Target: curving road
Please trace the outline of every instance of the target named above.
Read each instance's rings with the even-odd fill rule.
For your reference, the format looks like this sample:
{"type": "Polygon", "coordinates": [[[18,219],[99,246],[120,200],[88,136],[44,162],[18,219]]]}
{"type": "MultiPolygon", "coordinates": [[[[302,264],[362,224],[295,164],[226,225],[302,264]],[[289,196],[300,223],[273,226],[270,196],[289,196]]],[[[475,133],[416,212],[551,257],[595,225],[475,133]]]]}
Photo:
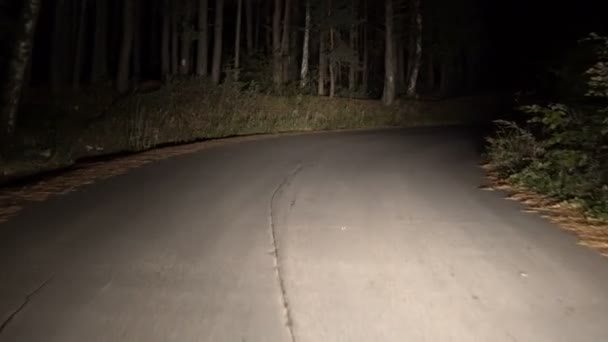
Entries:
{"type": "Polygon", "coordinates": [[[66,195],[28,206],[21,214],[0,226],[0,336],[0,341],[77,341],[233,341],[237,342],[504,341],[608,341],[608,260],[576,244],[575,239],[536,216],[521,212],[521,205],[502,199],[501,194],[477,189],[483,181],[475,141],[463,129],[411,129],[331,133],[291,136],[226,145],[150,164],[66,195]]]}

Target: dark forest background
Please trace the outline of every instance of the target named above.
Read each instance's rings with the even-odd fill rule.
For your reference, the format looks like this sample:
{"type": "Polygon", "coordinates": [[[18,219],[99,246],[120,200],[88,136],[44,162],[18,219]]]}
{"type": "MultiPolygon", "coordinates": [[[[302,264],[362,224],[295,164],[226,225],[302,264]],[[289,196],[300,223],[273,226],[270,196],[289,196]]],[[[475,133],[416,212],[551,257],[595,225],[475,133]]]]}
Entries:
{"type": "MultiPolygon", "coordinates": [[[[568,59],[585,58],[577,55],[578,40],[593,32],[604,32],[607,25],[600,2],[587,0],[573,4],[544,1],[430,0],[393,0],[393,22],[394,65],[398,94],[406,92],[416,58],[416,40],[419,34],[415,16],[421,14],[421,51],[417,90],[420,95],[452,96],[497,90],[509,90],[538,87],[568,59]]],[[[239,1],[235,0],[216,1],[180,0],[49,0],[41,1],[31,64],[28,69],[27,84],[32,87],[73,88],[112,81],[122,93],[133,89],[141,82],[166,80],[177,75],[214,76],[213,58],[217,23],[221,21],[219,77],[222,82],[235,68],[235,33],[239,1]],[[120,75],[128,80],[128,85],[118,84],[125,38],[130,40],[127,75],[120,75]],[[224,7],[219,17],[218,7],[224,7]]],[[[306,25],[306,5],[311,7],[308,79],[312,83],[322,76],[328,89],[331,84],[330,68],[336,63],[336,91],[343,95],[381,97],[384,86],[387,10],[384,2],[364,0],[282,0],[242,0],[241,7],[239,71],[245,81],[272,79],[277,86],[300,81],[306,25]],[[281,81],[276,78],[278,58],[287,66],[281,81]],[[319,64],[328,64],[325,76],[319,64]],[[287,5],[291,13],[283,11],[287,5]]],[[[1,0],[2,65],[6,67],[24,1],[1,0]]],[[[330,95],[327,88],[319,93],[330,95]]]]}

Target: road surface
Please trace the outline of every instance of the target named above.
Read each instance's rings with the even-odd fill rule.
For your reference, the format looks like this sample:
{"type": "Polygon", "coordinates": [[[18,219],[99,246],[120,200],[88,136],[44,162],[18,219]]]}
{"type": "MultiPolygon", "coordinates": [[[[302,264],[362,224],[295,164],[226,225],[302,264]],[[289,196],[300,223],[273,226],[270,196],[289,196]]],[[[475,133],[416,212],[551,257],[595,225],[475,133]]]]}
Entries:
{"type": "Polygon", "coordinates": [[[577,244],[575,238],[534,215],[522,212],[522,205],[503,199],[501,193],[478,190],[483,180],[476,144],[465,129],[413,129],[327,133],[273,138],[215,147],[196,153],[149,164],[122,175],[81,188],[77,192],[29,206],[0,228],[0,342],[154,341],[309,342],[432,341],[608,341],[608,260],[577,244]]]}

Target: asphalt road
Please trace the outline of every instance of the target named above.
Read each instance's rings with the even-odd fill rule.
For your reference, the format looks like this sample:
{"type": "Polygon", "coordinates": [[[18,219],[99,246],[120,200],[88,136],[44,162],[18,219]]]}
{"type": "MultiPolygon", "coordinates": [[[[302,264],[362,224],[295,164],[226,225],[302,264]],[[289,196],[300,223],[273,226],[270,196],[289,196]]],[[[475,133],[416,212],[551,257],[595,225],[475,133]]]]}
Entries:
{"type": "Polygon", "coordinates": [[[30,205],[0,228],[0,341],[64,341],[233,341],[237,342],[504,341],[608,341],[608,260],[577,244],[575,238],[532,214],[523,213],[521,204],[504,200],[500,193],[478,190],[483,178],[475,142],[465,129],[410,129],[316,134],[275,138],[220,146],[147,165],[120,176],[82,187],[78,192],[30,205]]]}

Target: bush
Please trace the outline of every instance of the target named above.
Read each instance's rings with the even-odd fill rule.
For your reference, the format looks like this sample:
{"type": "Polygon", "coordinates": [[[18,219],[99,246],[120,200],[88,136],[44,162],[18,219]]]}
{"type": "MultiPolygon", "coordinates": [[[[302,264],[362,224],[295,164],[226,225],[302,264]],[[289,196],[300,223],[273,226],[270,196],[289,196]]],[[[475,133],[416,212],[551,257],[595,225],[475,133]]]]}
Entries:
{"type": "Polygon", "coordinates": [[[536,159],[539,153],[538,144],[534,136],[528,131],[519,127],[516,123],[508,121],[499,120],[495,122],[498,126],[497,132],[495,137],[486,138],[489,145],[488,152],[488,157],[494,170],[498,172],[500,175],[507,176],[520,172],[536,159]]]}
{"type": "Polygon", "coordinates": [[[498,135],[488,139],[489,145],[488,159],[490,164],[500,175],[526,187],[562,200],[575,201],[580,203],[590,212],[596,216],[608,216],[608,139],[608,105],[606,101],[608,97],[608,38],[592,35],[587,40],[596,44],[596,63],[585,73],[589,76],[587,96],[593,97],[593,101],[568,105],[560,104],[536,105],[524,106],[519,109],[531,116],[528,122],[529,126],[525,129],[511,122],[499,121],[498,135]]]}

